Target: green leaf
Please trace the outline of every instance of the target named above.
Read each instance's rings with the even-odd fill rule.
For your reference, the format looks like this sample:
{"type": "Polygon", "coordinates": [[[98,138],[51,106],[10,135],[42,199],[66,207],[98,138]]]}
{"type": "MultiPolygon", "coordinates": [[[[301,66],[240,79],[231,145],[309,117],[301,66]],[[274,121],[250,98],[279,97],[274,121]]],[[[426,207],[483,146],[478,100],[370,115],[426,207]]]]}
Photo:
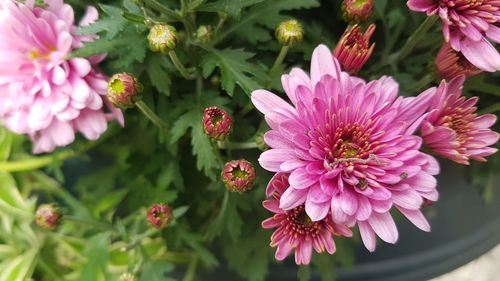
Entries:
{"type": "Polygon", "coordinates": [[[237,206],[237,201],[239,194],[231,194],[227,191],[226,191],[221,207],[220,211],[216,219],[211,223],[207,232],[207,238],[212,239],[222,234],[222,233],[226,233],[232,241],[237,241],[240,236],[241,232],[241,227],[243,226],[243,222],[239,214],[237,206]]]}
{"type": "Polygon", "coordinates": [[[8,131],[5,129],[0,127],[0,162],[8,160],[8,159],[10,155],[12,144],[12,134],[8,131]]]}
{"type": "Polygon", "coordinates": [[[233,243],[228,243],[226,242],[223,250],[229,267],[237,272],[241,276],[250,281],[264,281],[267,274],[270,254],[269,253],[270,249],[268,245],[269,237],[269,232],[260,229],[255,232],[233,243]]]}
{"type": "Polygon", "coordinates": [[[38,257],[38,249],[32,249],[13,259],[7,262],[7,263],[1,270],[0,276],[0,280],[13,281],[19,281],[30,280],[32,274],[38,257]]]}
{"type": "Polygon", "coordinates": [[[147,73],[150,80],[152,84],[159,92],[169,96],[170,94],[171,79],[167,70],[172,68],[170,61],[164,55],[156,54],[149,57],[147,63],[147,73]]]}
{"type": "Polygon", "coordinates": [[[99,214],[106,211],[115,209],[116,207],[125,197],[128,193],[130,191],[126,189],[121,189],[123,190],[118,190],[108,193],[103,197],[99,199],[99,200],[92,209],[95,214],[99,214]]]}
{"type": "Polygon", "coordinates": [[[172,128],[170,132],[171,136],[170,139],[170,143],[173,144],[177,142],[181,137],[185,135],[188,129],[192,127],[195,123],[202,123],[202,121],[200,113],[194,110],[192,110],[187,112],[179,117],[177,119],[173,125],[172,128]]]}
{"type": "Polygon", "coordinates": [[[204,57],[202,63],[203,71],[203,75],[206,79],[218,66],[221,72],[221,77],[222,87],[231,97],[234,93],[235,85],[238,84],[248,96],[254,90],[262,86],[256,80],[265,80],[268,78],[264,68],[255,64],[248,62],[248,59],[253,58],[255,54],[247,52],[242,49],[229,49],[221,50],[211,49],[208,54],[204,57]]]}
{"type": "Polygon", "coordinates": [[[255,5],[243,16],[242,20],[234,24],[225,32],[220,37],[224,37],[233,32],[243,39],[248,41],[254,44],[260,41],[264,41],[272,39],[269,31],[275,29],[280,22],[292,18],[289,16],[283,15],[282,12],[291,10],[318,7],[320,4],[318,0],[266,0],[265,2],[255,5]]]}
{"type": "Polygon", "coordinates": [[[124,28],[127,22],[122,16],[122,9],[111,6],[101,4],[100,7],[108,17],[105,17],[87,26],[83,26],[78,29],[77,32],[78,35],[92,35],[100,33],[105,31],[105,39],[110,40],[116,37],[124,28]]]}
{"type": "Polygon", "coordinates": [[[172,213],[174,218],[177,219],[181,217],[189,210],[190,206],[185,205],[187,206],[182,206],[175,209],[174,209],[172,213]]]}
{"type": "Polygon", "coordinates": [[[142,281],[174,281],[176,280],[166,276],[166,274],[170,272],[174,269],[173,265],[167,262],[157,261],[150,261],[152,262],[148,262],[143,266],[142,273],[139,280],[142,281]]]}
{"type": "Polygon", "coordinates": [[[224,13],[235,19],[239,19],[242,9],[264,1],[265,0],[220,0],[213,2],[207,3],[202,5],[197,8],[198,11],[212,12],[219,13],[224,13]]]}
{"type": "Polygon", "coordinates": [[[109,257],[108,249],[109,239],[109,233],[101,233],[94,236],[88,240],[87,246],[84,252],[87,259],[87,263],[83,267],[78,280],[81,281],[92,281],[99,280],[98,277],[106,274],[106,265],[108,261],[109,257]]]}
{"type": "Polygon", "coordinates": [[[198,170],[203,171],[209,178],[215,179],[215,174],[214,169],[218,167],[217,159],[215,155],[210,141],[207,136],[204,132],[203,127],[201,120],[202,116],[200,112],[199,115],[198,122],[194,123],[192,129],[192,138],[191,142],[193,149],[193,154],[197,156],[197,160],[196,165],[198,170]]]}

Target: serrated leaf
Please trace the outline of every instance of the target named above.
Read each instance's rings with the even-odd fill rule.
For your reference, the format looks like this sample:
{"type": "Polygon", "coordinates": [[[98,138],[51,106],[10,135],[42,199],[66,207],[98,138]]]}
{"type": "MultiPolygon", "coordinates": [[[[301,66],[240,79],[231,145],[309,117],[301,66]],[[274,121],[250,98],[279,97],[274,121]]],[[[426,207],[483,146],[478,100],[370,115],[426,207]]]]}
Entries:
{"type": "Polygon", "coordinates": [[[174,268],[172,264],[167,262],[157,261],[150,261],[152,262],[148,262],[143,266],[142,273],[139,280],[142,281],[174,281],[176,280],[169,277],[165,275],[170,272],[174,269],[174,268]]]}
{"type": "Polygon", "coordinates": [[[177,142],[180,138],[186,134],[189,128],[193,126],[196,122],[200,123],[203,121],[202,120],[199,113],[193,110],[187,112],[179,117],[177,119],[174,123],[170,131],[171,136],[170,139],[170,143],[173,144],[177,142]]]}
{"type": "Polygon", "coordinates": [[[219,13],[224,13],[235,19],[239,19],[242,9],[256,4],[261,2],[265,0],[221,0],[213,2],[207,3],[202,5],[197,8],[198,11],[212,12],[219,13]]]}
{"type": "Polygon", "coordinates": [[[243,16],[242,20],[231,26],[226,32],[226,34],[234,32],[243,39],[255,44],[260,41],[265,41],[271,39],[270,31],[275,29],[280,22],[292,18],[289,16],[283,15],[282,12],[291,10],[318,7],[320,4],[318,0],[268,0],[250,8],[250,10],[243,16]]]}
{"type": "Polygon", "coordinates": [[[87,263],[83,267],[78,280],[83,281],[93,281],[98,280],[98,276],[101,276],[106,273],[106,266],[109,256],[108,250],[109,238],[109,233],[100,233],[91,238],[86,245],[88,245],[84,252],[87,259],[87,263]]]}
{"type": "Polygon", "coordinates": [[[168,96],[170,95],[170,90],[171,80],[169,75],[167,71],[171,66],[170,62],[165,56],[159,55],[153,55],[148,58],[147,65],[147,73],[150,80],[152,84],[159,92],[164,94],[168,96]]]}
{"type": "Polygon", "coordinates": [[[255,64],[249,63],[248,59],[252,58],[255,54],[247,52],[242,49],[229,49],[221,50],[211,49],[209,53],[204,57],[202,63],[203,75],[206,79],[213,71],[217,67],[221,70],[221,77],[222,87],[231,97],[234,93],[235,85],[238,84],[248,96],[254,90],[261,87],[257,80],[267,80],[267,74],[263,68],[255,64]]]}
{"type": "Polygon", "coordinates": [[[201,113],[199,115],[198,122],[194,123],[192,130],[192,138],[191,142],[193,149],[193,154],[197,156],[197,161],[196,163],[197,169],[204,172],[204,174],[213,179],[215,178],[215,174],[214,169],[218,167],[217,159],[215,155],[210,141],[206,135],[203,130],[203,126],[201,121],[202,116],[201,113]]]}
{"type": "Polygon", "coordinates": [[[105,31],[105,38],[110,40],[116,37],[124,28],[127,22],[122,16],[122,9],[111,6],[102,4],[100,6],[104,13],[108,16],[97,21],[89,25],[80,27],[76,33],[79,35],[92,35],[100,33],[105,31]]]}

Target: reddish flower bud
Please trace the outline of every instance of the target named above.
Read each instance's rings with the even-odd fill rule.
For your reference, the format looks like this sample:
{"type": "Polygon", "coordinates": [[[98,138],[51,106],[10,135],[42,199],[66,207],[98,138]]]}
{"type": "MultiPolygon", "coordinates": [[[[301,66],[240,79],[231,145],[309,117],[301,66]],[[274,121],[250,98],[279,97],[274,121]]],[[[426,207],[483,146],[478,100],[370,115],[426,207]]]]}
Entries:
{"type": "Polygon", "coordinates": [[[171,210],[167,205],[163,204],[155,204],[151,207],[150,207],[147,213],[147,217],[150,224],[154,227],[158,229],[162,229],[168,226],[168,224],[172,221],[173,217],[171,210]]]}
{"type": "Polygon", "coordinates": [[[462,54],[461,52],[458,52],[451,48],[449,44],[445,43],[441,48],[438,53],[435,60],[437,71],[442,78],[446,80],[451,80],[451,79],[460,75],[465,75],[466,77],[470,77],[481,73],[481,70],[468,61],[462,54]]]}
{"type": "Polygon", "coordinates": [[[347,29],[341,38],[334,51],[334,56],[338,59],[344,70],[350,73],[354,73],[360,70],[369,58],[374,50],[375,43],[370,45],[370,39],[373,34],[376,26],[372,23],[363,34],[359,25],[355,25],[347,29]]]}
{"type": "Polygon", "coordinates": [[[212,139],[217,140],[224,140],[230,133],[232,129],[233,120],[229,113],[217,107],[209,107],[204,110],[204,115],[203,119],[204,129],[205,133],[212,139]]]}
{"type": "Polygon", "coordinates": [[[342,14],[345,21],[352,23],[360,23],[365,21],[372,15],[374,8],[374,0],[343,0],[342,5],[342,14]]]}
{"type": "Polygon", "coordinates": [[[38,207],[38,208],[35,214],[35,223],[39,226],[48,230],[52,231],[56,229],[60,221],[61,215],[59,208],[56,205],[52,204],[43,204],[38,207]]]}
{"type": "Polygon", "coordinates": [[[139,82],[132,74],[126,73],[120,73],[112,76],[108,84],[107,97],[114,106],[122,109],[127,108],[133,107],[137,101],[141,99],[141,94],[143,87],[139,82]]]}
{"type": "Polygon", "coordinates": [[[256,173],[254,167],[249,161],[242,159],[238,160],[234,160],[226,163],[224,168],[222,172],[222,177],[227,189],[232,192],[238,192],[242,193],[248,190],[250,190],[256,177],[256,173]]]}

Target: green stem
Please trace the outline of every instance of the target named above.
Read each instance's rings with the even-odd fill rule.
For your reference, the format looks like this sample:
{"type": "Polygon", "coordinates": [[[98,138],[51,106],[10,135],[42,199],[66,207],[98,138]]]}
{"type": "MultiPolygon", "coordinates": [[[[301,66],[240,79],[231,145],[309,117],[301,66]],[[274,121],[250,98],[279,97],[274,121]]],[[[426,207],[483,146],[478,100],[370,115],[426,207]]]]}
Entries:
{"type": "Polygon", "coordinates": [[[163,254],[160,259],[162,259],[171,262],[181,264],[190,262],[195,256],[193,253],[189,252],[170,252],[170,251],[163,254]]]}
{"type": "Polygon", "coordinates": [[[500,111],[500,103],[497,103],[478,111],[478,114],[482,114],[493,113],[499,111],[500,111]]]}
{"type": "Polygon", "coordinates": [[[414,95],[413,93],[417,93],[428,86],[434,79],[434,78],[433,74],[427,74],[408,88],[408,92],[411,96],[415,96],[414,95]]]}
{"type": "Polygon", "coordinates": [[[140,244],[142,240],[153,235],[154,234],[158,233],[158,230],[154,228],[150,228],[150,229],[143,233],[138,235],[134,240],[134,241],[126,245],[124,248],[127,251],[134,248],[140,244]]]}
{"type": "Polygon", "coordinates": [[[42,270],[48,274],[50,277],[51,275],[51,280],[57,281],[61,281],[64,280],[60,278],[53,268],[52,268],[44,261],[43,257],[39,259],[38,260],[38,264],[42,270]]]}
{"type": "Polygon", "coordinates": [[[181,21],[182,19],[179,14],[172,10],[156,0],[144,0],[142,1],[155,10],[165,15],[170,18],[171,18],[172,21],[181,21]]]}
{"type": "Polygon", "coordinates": [[[212,144],[212,148],[218,162],[221,170],[222,169],[223,169],[225,163],[223,158],[220,152],[219,148],[216,143],[216,142],[213,141],[212,144]]]}
{"type": "Polygon", "coordinates": [[[216,35],[220,30],[223,26],[225,22],[227,17],[225,16],[220,16],[219,20],[216,27],[215,27],[214,31],[214,35],[216,35]]]}
{"type": "Polygon", "coordinates": [[[225,141],[227,142],[219,142],[218,144],[218,148],[221,149],[241,150],[249,149],[253,149],[258,148],[258,146],[256,142],[252,141],[248,142],[236,143],[225,141]]]}
{"type": "Polygon", "coordinates": [[[472,82],[468,85],[468,89],[492,95],[499,96],[500,96],[500,87],[492,84],[481,81],[480,81],[474,80],[476,81],[470,81],[472,82]]]}
{"type": "Polygon", "coordinates": [[[396,64],[410,54],[415,47],[422,39],[433,25],[434,25],[438,18],[437,16],[431,16],[426,18],[426,19],[414,32],[408,39],[405,44],[397,54],[390,60],[391,64],[396,64]]]}
{"type": "Polygon", "coordinates": [[[143,112],[145,116],[149,119],[162,130],[167,131],[168,129],[168,125],[157,115],[156,115],[150,107],[142,101],[138,101],[137,103],[136,101],[136,106],[143,112]]]}
{"type": "Polygon", "coordinates": [[[286,45],[284,46],[282,46],[282,47],[279,54],[274,63],[269,73],[272,75],[272,74],[276,72],[283,62],[287,54],[290,47],[286,45]]]}
{"type": "Polygon", "coordinates": [[[195,277],[197,267],[198,263],[198,259],[197,256],[194,256],[192,257],[187,270],[183,279],[181,280],[186,281],[193,281],[195,277]]]}
{"type": "Polygon", "coordinates": [[[76,156],[76,153],[72,150],[66,150],[56,154],[38,157],[30,157],[32,158],[22,160],[5,162],[0,162],[0,171],[9,172],[14,172],[29,171],[39,169],[50,165],[55,162],[59,161],[63,161],[69,158],[76,156]]]}
{"type": "Polygon", "coordinates": [[[251,100],[250,100],[240,112],[240,115],[243,116],[244,116],[254,109],[254,106],[251,100]]]}
{"type": "Polygon", "coordinates": [[[179,59],[175,51],[176,50],[171,50],[168,54],[172,61],[172,62],[177,69],[185,79],[190,80],[194,78],[193,76],[189,74],[188,70],[187,70],[179,59]]]}
{"type": "Polygon", "coordinates": [[[79,218],[74,216],[65,216],[62,218],[66,221],[71,221],[78,224],[83,224],[91,226],[98,228],[109,230],[116,231],[116,228],[111,224],[105,223],[98,221],[91,220],[79,218]]]}

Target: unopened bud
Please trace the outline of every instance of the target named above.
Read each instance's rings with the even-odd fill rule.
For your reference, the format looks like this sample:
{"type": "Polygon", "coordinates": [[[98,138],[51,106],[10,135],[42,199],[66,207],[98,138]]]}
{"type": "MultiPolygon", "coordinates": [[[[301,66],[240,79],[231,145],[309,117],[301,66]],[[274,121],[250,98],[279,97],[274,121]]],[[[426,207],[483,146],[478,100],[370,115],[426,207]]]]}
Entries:
{"type": "Polygon", "coordinates": [[[175,27],[170,25],[156,24],[150,30],[148,37],[149,45],[152,51],[157,52],[167,53],[174,49],[178,42],[178,36],[175,27]]]}
{"type": "Polygon", "coordinates": [[[246,191],[251,189],[256,177],[255,167],[249,161],[242,159],[238,160],[234,160],[226,163],[224,168],[222,172],[222,178],[225,185],[228,190],[232,192],[237,192],[242,193],[246,191]]]}
{"type": "Polygon", "coordinates": [[[288,46],[292,46],[302,41],[304,36],[304,31],[300,23],[297,20],[293,19],[289,20],[280,23],[275,32],[275,36],[282,45],[288,46]]]}
{"type": "Polygon", "coordinates": [[[374,49],[375,45],[374,43],[370,45],[370,39],[373,34],[375,29],[375,25],[371,24],[364,33],[362,31],[359,25],[355,25],[347,29],[338,43],[334,51],[334,56],[338,59],[344,70],[350,73],[355,73],[361,69],[370,57],[374,49]]]}
{"type": "Polygon", "coordinates": [[[342,14],[345,21],[352,23],[360,23],[365,21],[372,15],[374,8],[374,0],[343,0],[342,5],[342,14]]]}
{"type": "Polygon", "coordinates": [[[133,107],[137,101],[141,99],[141,94],[143,87],[140,82],[132,74],[126,73],[120,73],[112,76],[108,84],[107,97],[114,106],[123,109],[133,107]]]}
{"type": "Polygon", "coordinates": [[[147,213],[147,218],[150,224],[154,227],[158,229],[162,229],[168,226],[168,224],[172,221],[173,217],[171,210],[167,205],[163,204],[154,204],[154,205],[150,207],[147,213]]]}
{"type": "Polygon", "coordinates": [[[474,76],[482,72],[465,58],[462,53],[454,50],[449,44],[445,43],[441,48],[436,56],[435,63],[438,74],[444,79],[448,81],[455,77],[462,75],[469,77],[474,76]]]}
{"type": "Polygon", "coordinates": [[[207,44],[208,43],[212,41],[214,34],[214,28],[210,25],[201,25],[197,30],[195,34],[195,38],[201,43],[207,44]]]}
{"type": "Polygon", "coordinates": [[[225,139],[230,133],[232,129],[233,119],[230,114],[223,110],[217,107],[209,107],[204,109],[204,114],[203,121],[204,131],[211,139],[220,141],[225,139]]]}
{"type": "Polygon", "coordinates": [[[263,133],[258,133],[255,140],[258,148],[262,151],[264,151],[268,149],[269,148],[267,144],[265,142],[263,133]]]}
{"type": "Polygon", "coordinates": [[[60,221],[61,215],[59,208],[56,205],[52,204],[43,204],[38,207],[38,208],[35,214],[35,223],[39,226],[48,230],[52,231],[56,229],[60,221]]]}

